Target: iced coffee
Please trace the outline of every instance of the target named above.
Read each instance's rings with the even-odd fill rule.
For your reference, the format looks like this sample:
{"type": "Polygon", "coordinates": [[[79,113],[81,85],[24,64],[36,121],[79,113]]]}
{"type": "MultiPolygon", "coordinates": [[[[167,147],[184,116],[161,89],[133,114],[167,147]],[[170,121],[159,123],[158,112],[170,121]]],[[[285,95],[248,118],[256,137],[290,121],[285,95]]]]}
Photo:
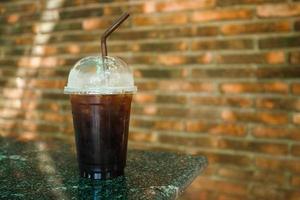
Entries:
{"type": "Polygon", "coordinates": [[[67,85],[65,88],[65,93],[70,94],[73,118],[73,122],[76,142],[77,156],[81,176],[93,179],[110,179],[124,174],[124,170],[126,163],[127,145],[131,103],[133,94],[136,90],[132,73],[126,63],[120,59],[115,57],[107,57],[103,58],[99,56],[92,56],[80,60],[73,68],[70,72],[67,85]]]}

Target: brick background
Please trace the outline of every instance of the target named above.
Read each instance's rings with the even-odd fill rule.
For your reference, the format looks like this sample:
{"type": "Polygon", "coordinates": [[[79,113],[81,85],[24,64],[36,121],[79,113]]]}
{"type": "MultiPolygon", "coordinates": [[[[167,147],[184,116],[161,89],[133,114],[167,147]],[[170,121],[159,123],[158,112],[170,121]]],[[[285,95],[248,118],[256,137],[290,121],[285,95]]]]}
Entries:
{"type": "Polygon", "coordinates": [[[132,66],[139,91],[135,96],[132,108],[130,143],[131,147],[175,151],[192,154],[203,154],[208,157],[210,164],[204,175],[198,178],[183,195],[182,199],[234,200],[239,199],[262,199],[295,200],[300,198],[300,78],[300,2],[296,0],[155,0],[148,1],[132,0],[53,0],[49,1],[43,0],[9,0],[0,2],[0,93],[0,135],[16,134],[25,139],[29,139],[39,134],[73,135],[68,97],[62,94],[62,89],[66,82],[68,71],[77,60],[87,55],[99,54],[100,35],[111,22],[124,11],[129,11],[132,17],[109,39],[109,53],[123,58],[132,66]]]}

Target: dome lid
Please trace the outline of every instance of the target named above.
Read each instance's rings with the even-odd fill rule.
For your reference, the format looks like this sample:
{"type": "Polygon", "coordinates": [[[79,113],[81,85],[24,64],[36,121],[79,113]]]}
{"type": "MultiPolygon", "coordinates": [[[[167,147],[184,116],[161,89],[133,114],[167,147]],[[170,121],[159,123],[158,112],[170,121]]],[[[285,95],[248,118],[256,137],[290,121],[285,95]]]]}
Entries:
{"type": "Polygon", "coordinates": [[[134,86],[134,82],[133,73],[125,62],[119,58],[115,57],[106,56],[103,63],[102,56],[90,56],[79,60],[71,70],[69,74],[67,85],[64,89],[64,94],[116,94],[132,92],[136,92],[137,90],[136,86],[134,86]]]}

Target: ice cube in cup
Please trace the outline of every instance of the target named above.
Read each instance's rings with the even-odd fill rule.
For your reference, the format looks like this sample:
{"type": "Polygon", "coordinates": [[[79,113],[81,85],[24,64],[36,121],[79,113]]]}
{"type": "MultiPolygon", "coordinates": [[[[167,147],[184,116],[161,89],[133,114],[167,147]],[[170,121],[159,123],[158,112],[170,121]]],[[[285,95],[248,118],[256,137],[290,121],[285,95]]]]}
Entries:
{"type": "Polygon", "coordinates": [[[91,56],[82,59],[76,63],[74,67],[70,71],[67,85],[65,88],[65,93],[70,94],[70,98],[72,107],[73,121],[76,142],[77,156],[80,174],[83,177],[94,179],[108,179],[117,177],[124,174],[124,170],[126,163],[127,145],[131,103],[133,93],[137,91],[134,83],[133,74],[125,62],[118,58],[112,57],[105,57],[104,63],[101,56],[91,56]]]}

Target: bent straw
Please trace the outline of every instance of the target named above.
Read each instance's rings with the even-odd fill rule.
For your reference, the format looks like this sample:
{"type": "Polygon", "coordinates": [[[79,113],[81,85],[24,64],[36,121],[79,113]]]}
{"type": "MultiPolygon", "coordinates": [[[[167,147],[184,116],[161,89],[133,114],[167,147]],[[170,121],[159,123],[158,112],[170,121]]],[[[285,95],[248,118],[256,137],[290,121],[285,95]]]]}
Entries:
{"type": "MultiPolygon", "coordinates": [[[[101,37],[101,46],[102,58],[104,64],[104,62],[105,56],[107,56],[107,50],[106,41],[108,36],[114,31],[129,17],[129,13],[124,13],[115,21],[113,23],[103,34],[101,37]]],[[[104,65],[104,69],[107,70],[107,67],[104,65]]]]}

